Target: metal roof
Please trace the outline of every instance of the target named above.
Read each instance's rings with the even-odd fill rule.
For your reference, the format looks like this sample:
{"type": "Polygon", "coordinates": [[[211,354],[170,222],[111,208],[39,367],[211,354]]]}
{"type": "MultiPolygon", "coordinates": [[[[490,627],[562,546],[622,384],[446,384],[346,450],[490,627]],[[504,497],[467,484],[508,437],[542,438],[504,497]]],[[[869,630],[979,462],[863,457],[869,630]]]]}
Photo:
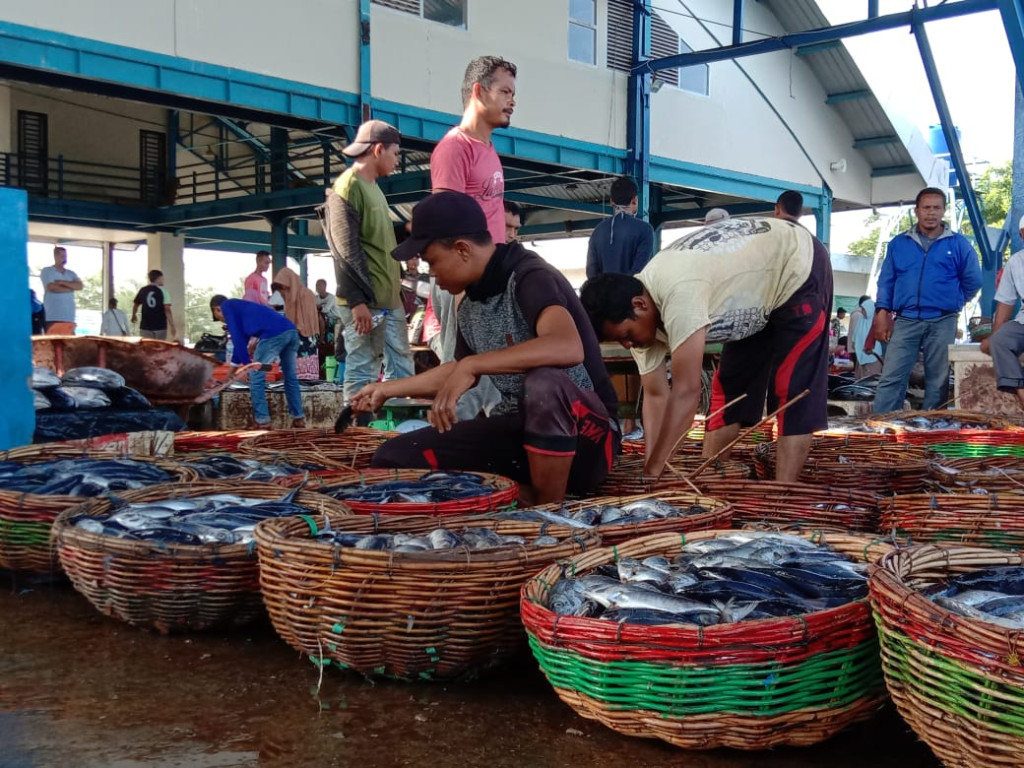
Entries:
{"type": "MultiPolygon", "coordinates": [[[[850,129],[855,139],[854,148],[860,151],[873,170],[879,175],[901,168],[909,172],[918,170],[912,156],[845,45],[839,40],[833,43],[804,47],[795,50],[806,62],[829,95],[828,101],[839,113],[850,129]]],[[[762,0],[789,34],[832,26],[814,0],[762,0]]]]}

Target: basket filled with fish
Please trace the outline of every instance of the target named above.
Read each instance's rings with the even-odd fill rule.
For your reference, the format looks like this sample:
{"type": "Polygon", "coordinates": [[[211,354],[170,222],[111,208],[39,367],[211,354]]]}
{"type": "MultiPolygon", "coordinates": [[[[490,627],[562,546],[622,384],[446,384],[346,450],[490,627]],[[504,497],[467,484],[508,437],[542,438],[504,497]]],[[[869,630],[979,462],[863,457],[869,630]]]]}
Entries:
{"type": "Polygon", "coordinates": [[[949,542],[981,547],[1015,550],[1024,548],[1024,495],[1009,493],[977,494],[970,493],[940,494],[900,494],[880,501],[882,530],[893,530],[918,542],[949,542]]]}
{"type": "Polygon", "coordinates": [[[733,521],[738,526],[747,523],[759,523],[784,527],[796,525],[814,528],[856,532],[875,532],[879,530],[879,509],[876,494],[867,491],[799,483],[787,483],[761,480],[722,484],[715,489],[716,496],[733,507],[733,521]]]}
{"type": "MultiPolygon", "coordinates": [[[[1024,434],[1023,430],[1006,419],[985,413],[959,410],[905,410],[881,414],[875,414],[865,420],[866,426],[892,431],[898,443],[925,444],[965,441],[972,441],[980,445],[986,443],[999,444],[1000,436],[1009,432],[1024,434]]],[[[1005,436],[1001,439],[1012,439],[1005,436]]]]}
{"type": "Polygon", "coordinates": [[[602,496],[627,496],[642,495],[664,490],[693,490],[693,485],[714,497],[713,489],[719,482],[727,484],[739,480],[751,479],[753,470],[750,464],[737,460],[717,460],[703,470],[692,483],[688,481],[689,475],[704,463],[704,459],[698,455],[675,455],[668,463],[660,478],[653,482],[646,478],[643,471],[644,459],[643,455],[621,455],[596,493],[602,496]]]}
{"type": "Polygon", "coordinates": [[[331,469],[367,469],[376,450],[381,444],[399,433],[359,427],[350,427],[342,433],[318,429],[273,431],[241,442],[238,447],[239,453],[270,463],[280,460],[296,463],[316,464],[331,469]]]}
{"type": "MultiPolygon", "coordinates": [[[[880,494],[911,493],[924,490],[931,454],[926,448],[885,442],[874,443],[862,440],[850,441],[845,438],[814,438],[798,482],[835,488],[868,489],[880,494]]],[[[757,478],[763,480],[775,478],[776,448],[775,443],[757,446],[754,455],[757,478]]]]}
{"type": "Polygon", "coordinates": [[[731,526],[732,512],[730,505],[718,499],[682,491],[660,491],[645,495],[618,497],[600,497],[566,502],[562,505],[547,505],[495,513],[495,518],[579,528],[591,527],[598,531],[603,545],[610,545],[638,537],[665,532],[687,533],[692,531],[727,528],[731,526]]]}
{"type": "MultiPolygon", "coordinates": [[[[695,451],[687,446],[696,446],[695,453],[699,454],[706,431],[705,426],[706,419],[703,415],[699,415],[694,418],[693,424],[686,434],[686,441],[677,449],[676,453],[684,453],[695,451]]],[[[772,420],[750,433],[736,444],[736,451],[751,450],[758,444],[765,442],[771,442],[774,438],[775,422],[772,420]]],[[[623,440],[622,445],[622,453],[627,454],[643,454],[645,450],[645,442],[643,438],[639,440],[623,440]]]]}
{"type": "Polygon", "coordinates": [[[785,745],[810,745],[826,739],[852,723],[871,717],[886,699],[878,659],[878,641],[868,608],[866,562],[888,551],[888,545],[869,538],[836,533],[809,532],[799,535],[770,532],[719,530],[686,534],[658,534],[591,551],[542,571],[524,586],[520,610],[536,660],[561,699],[579,714],[627,735],[661,739],[689,749],[763,749],[785,745]]]}
{"type": "Polygon", "coordinates": [[[1012,456],[993,456],[982,458],[945,458],[931,462],[929,469],[928,489],[944,493],[1024,493],[1024,459],[1012,456]]]}
{"type": "Polygon", "coordinates": [[[265,435],[267,430],[230,430],[226,431],[186,431],[174,433],[174,454],[204,453],[217,452],[235,452],[243,441],[265,435]]]}
{"type": "Polygon", "coordinates": [[[445,471],[424,471],[420,469],[372,469],[355,472],[342,471],[314,473],[308,478],[295,477],[281,480],[284,485],[303,484],[307,488],[342,501],[356,514],[413,515],[417,514],[436,515],[481,513],[513,506],[518,498],[518,484],[510,478],[483,472],[445,471]]]}
{"type": "Polygon", "coordinates": [[[262,591],[267,610],[279,635],[321,668],[332,665],[366,675],[406,679],[440,680],[472,677],[510,658],[526,646],[519,615],[519,590],[540,568],[599,545],[596,531],[495,520],[488,516],[374,516],[293,518],[263,522],[256,529],[262,591]]]}
{"type": "Polygon", "coordinates": [[[187,484],[163,485],[87,501],[62,513],[54,524],[53,539],[61,564],[74,586],[102,613],[138,626],[151,627],[163,633],[237,626],[263,615],[253,529],[263,519],[296,515],[349,515],[346,505],[323,495],[297,489],[287,490],[275,484],[243,481],[198,480],[187,484]]]}
{"type": "Polygon", "coordinates": [[[201,479],[219,479],[234,478],[262,482],[272,482],[281,478],[302,477],[311,473],[321,472],[324,468],[318,465],[302,464],[295,464],[279,459],[272,463],[249,457],[237,456],[227,453],[216,452],[203,454],[188,454],[178,457],[182,464],[194,470],[201,479]]]}
{"type": "Polygon", "coordinates": [[[85,452],[76,447],[47,445],[21,447],[0,453],[0,569],[46,574],[60,571],[50,540],[51,528],[60,512],[81,503],[85,498],[176,481],[188,481],[197,478],[195,471],[169,459],[142,456],[116,457],[105,451],[85,452]]]}
{"type": "Polygon", "coordinates": [[[880,638],[885,683],[900,715],[945,765],[967,768],[993,768],[1020,765],[1024,747],[1024,640],[1024,557],[1021,553],[947,544],[925,544],[889,553],[870,569],[870,599],[880,638]]]}

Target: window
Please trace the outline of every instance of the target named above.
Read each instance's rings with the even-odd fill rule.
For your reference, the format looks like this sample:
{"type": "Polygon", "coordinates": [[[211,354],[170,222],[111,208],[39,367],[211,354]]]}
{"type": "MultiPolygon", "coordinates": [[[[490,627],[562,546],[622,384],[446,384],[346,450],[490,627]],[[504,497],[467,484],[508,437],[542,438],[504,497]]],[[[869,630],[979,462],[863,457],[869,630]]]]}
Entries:
{"type": "MultiPolygon", "coordinates": [[[[632,63],[632,39],[633,5],[632,0],[608,0],[607,68],[628,72],[632,63]]],[[[651,54],[653,59],[677,54],[679,50],[679,41],[677,35],[658,13],[653,12],[651,22],[651,54]]],[[[668,85],[678,85],[678,70],[672,69],[656,73],[657,77],[668,85]]]]}
{"type": "Polygon", "coordinates": [[[455,27],[466,27],[466,0],[373,0],[373,3],[379,5],[419,16],[428,20],[455,27]]]}
{"type": "Polygon", "coordinates": [[[569,11],[568,46],[569,59],[588,64],[596,64],[596,37],[597,33],[596,18],[596,0],[570,0],[569,11]]]}
{"type": "Polygon", "coordinates": [[[166,134],[147,130],[140,130],[139,152],[140,156],[140,195],[143,202],[149,205],[157,205],[168,204],[163,199],[165,193],[166,179],[167,175],[165,171],[167,159],[166,134]]]}
{"type": "MultiPolygon", "coordinates": [[[[678,89],[704,96],[709,95],[709,64],[700,64],[694,66],[684,67],[677,69],[678,89]]],[[[693,51],[681,38],[678,42],[678,53],[689,53],[693,51]]]]}
{"type": "Polygon", "coordinates": [[[45,196],[48,191],[48,116],[43,113],[19,110],[17,114],[18,126],[18,154],[17,161],[18,177],[17,186],[24,188],[31,194],[45,196]]]}

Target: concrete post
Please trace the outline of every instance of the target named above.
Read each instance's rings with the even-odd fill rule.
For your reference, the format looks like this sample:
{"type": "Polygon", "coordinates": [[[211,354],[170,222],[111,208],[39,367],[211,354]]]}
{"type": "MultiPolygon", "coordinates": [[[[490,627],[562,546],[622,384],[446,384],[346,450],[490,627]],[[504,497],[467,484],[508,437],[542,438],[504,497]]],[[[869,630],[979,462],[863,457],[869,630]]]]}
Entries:
{"type": "Polygon", "coordinates": [[[182,340],[189,333],[185,325],[185,309],[186,303],[183,256],[184,238],[168,233],[147,234],[148,260],[147,271],[158,269],[162,271],[164,276],[164,286],[170,295],[173,319],[177,336],[173,339],[168,332],[168,340],[182,340]]]}

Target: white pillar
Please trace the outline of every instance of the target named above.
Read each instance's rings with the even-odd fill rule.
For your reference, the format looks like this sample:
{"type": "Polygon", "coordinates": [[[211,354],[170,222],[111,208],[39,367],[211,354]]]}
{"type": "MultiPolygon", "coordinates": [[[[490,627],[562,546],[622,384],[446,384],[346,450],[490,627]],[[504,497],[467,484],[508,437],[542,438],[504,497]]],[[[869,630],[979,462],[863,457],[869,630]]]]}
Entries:
{"type": "MultiPolygon", "coordinates": [[[[186,334],[184,309],[186,305],[183,256],[184,238],[167,233],[147,234],[148,262],[147,270],[160,269],[164,276],[164,286],[170,295],[175,328],[177,335],[176,340],[182,339],[186,334]]],[[[172,340],[169,334],[167,340],[172,340]]]]}

